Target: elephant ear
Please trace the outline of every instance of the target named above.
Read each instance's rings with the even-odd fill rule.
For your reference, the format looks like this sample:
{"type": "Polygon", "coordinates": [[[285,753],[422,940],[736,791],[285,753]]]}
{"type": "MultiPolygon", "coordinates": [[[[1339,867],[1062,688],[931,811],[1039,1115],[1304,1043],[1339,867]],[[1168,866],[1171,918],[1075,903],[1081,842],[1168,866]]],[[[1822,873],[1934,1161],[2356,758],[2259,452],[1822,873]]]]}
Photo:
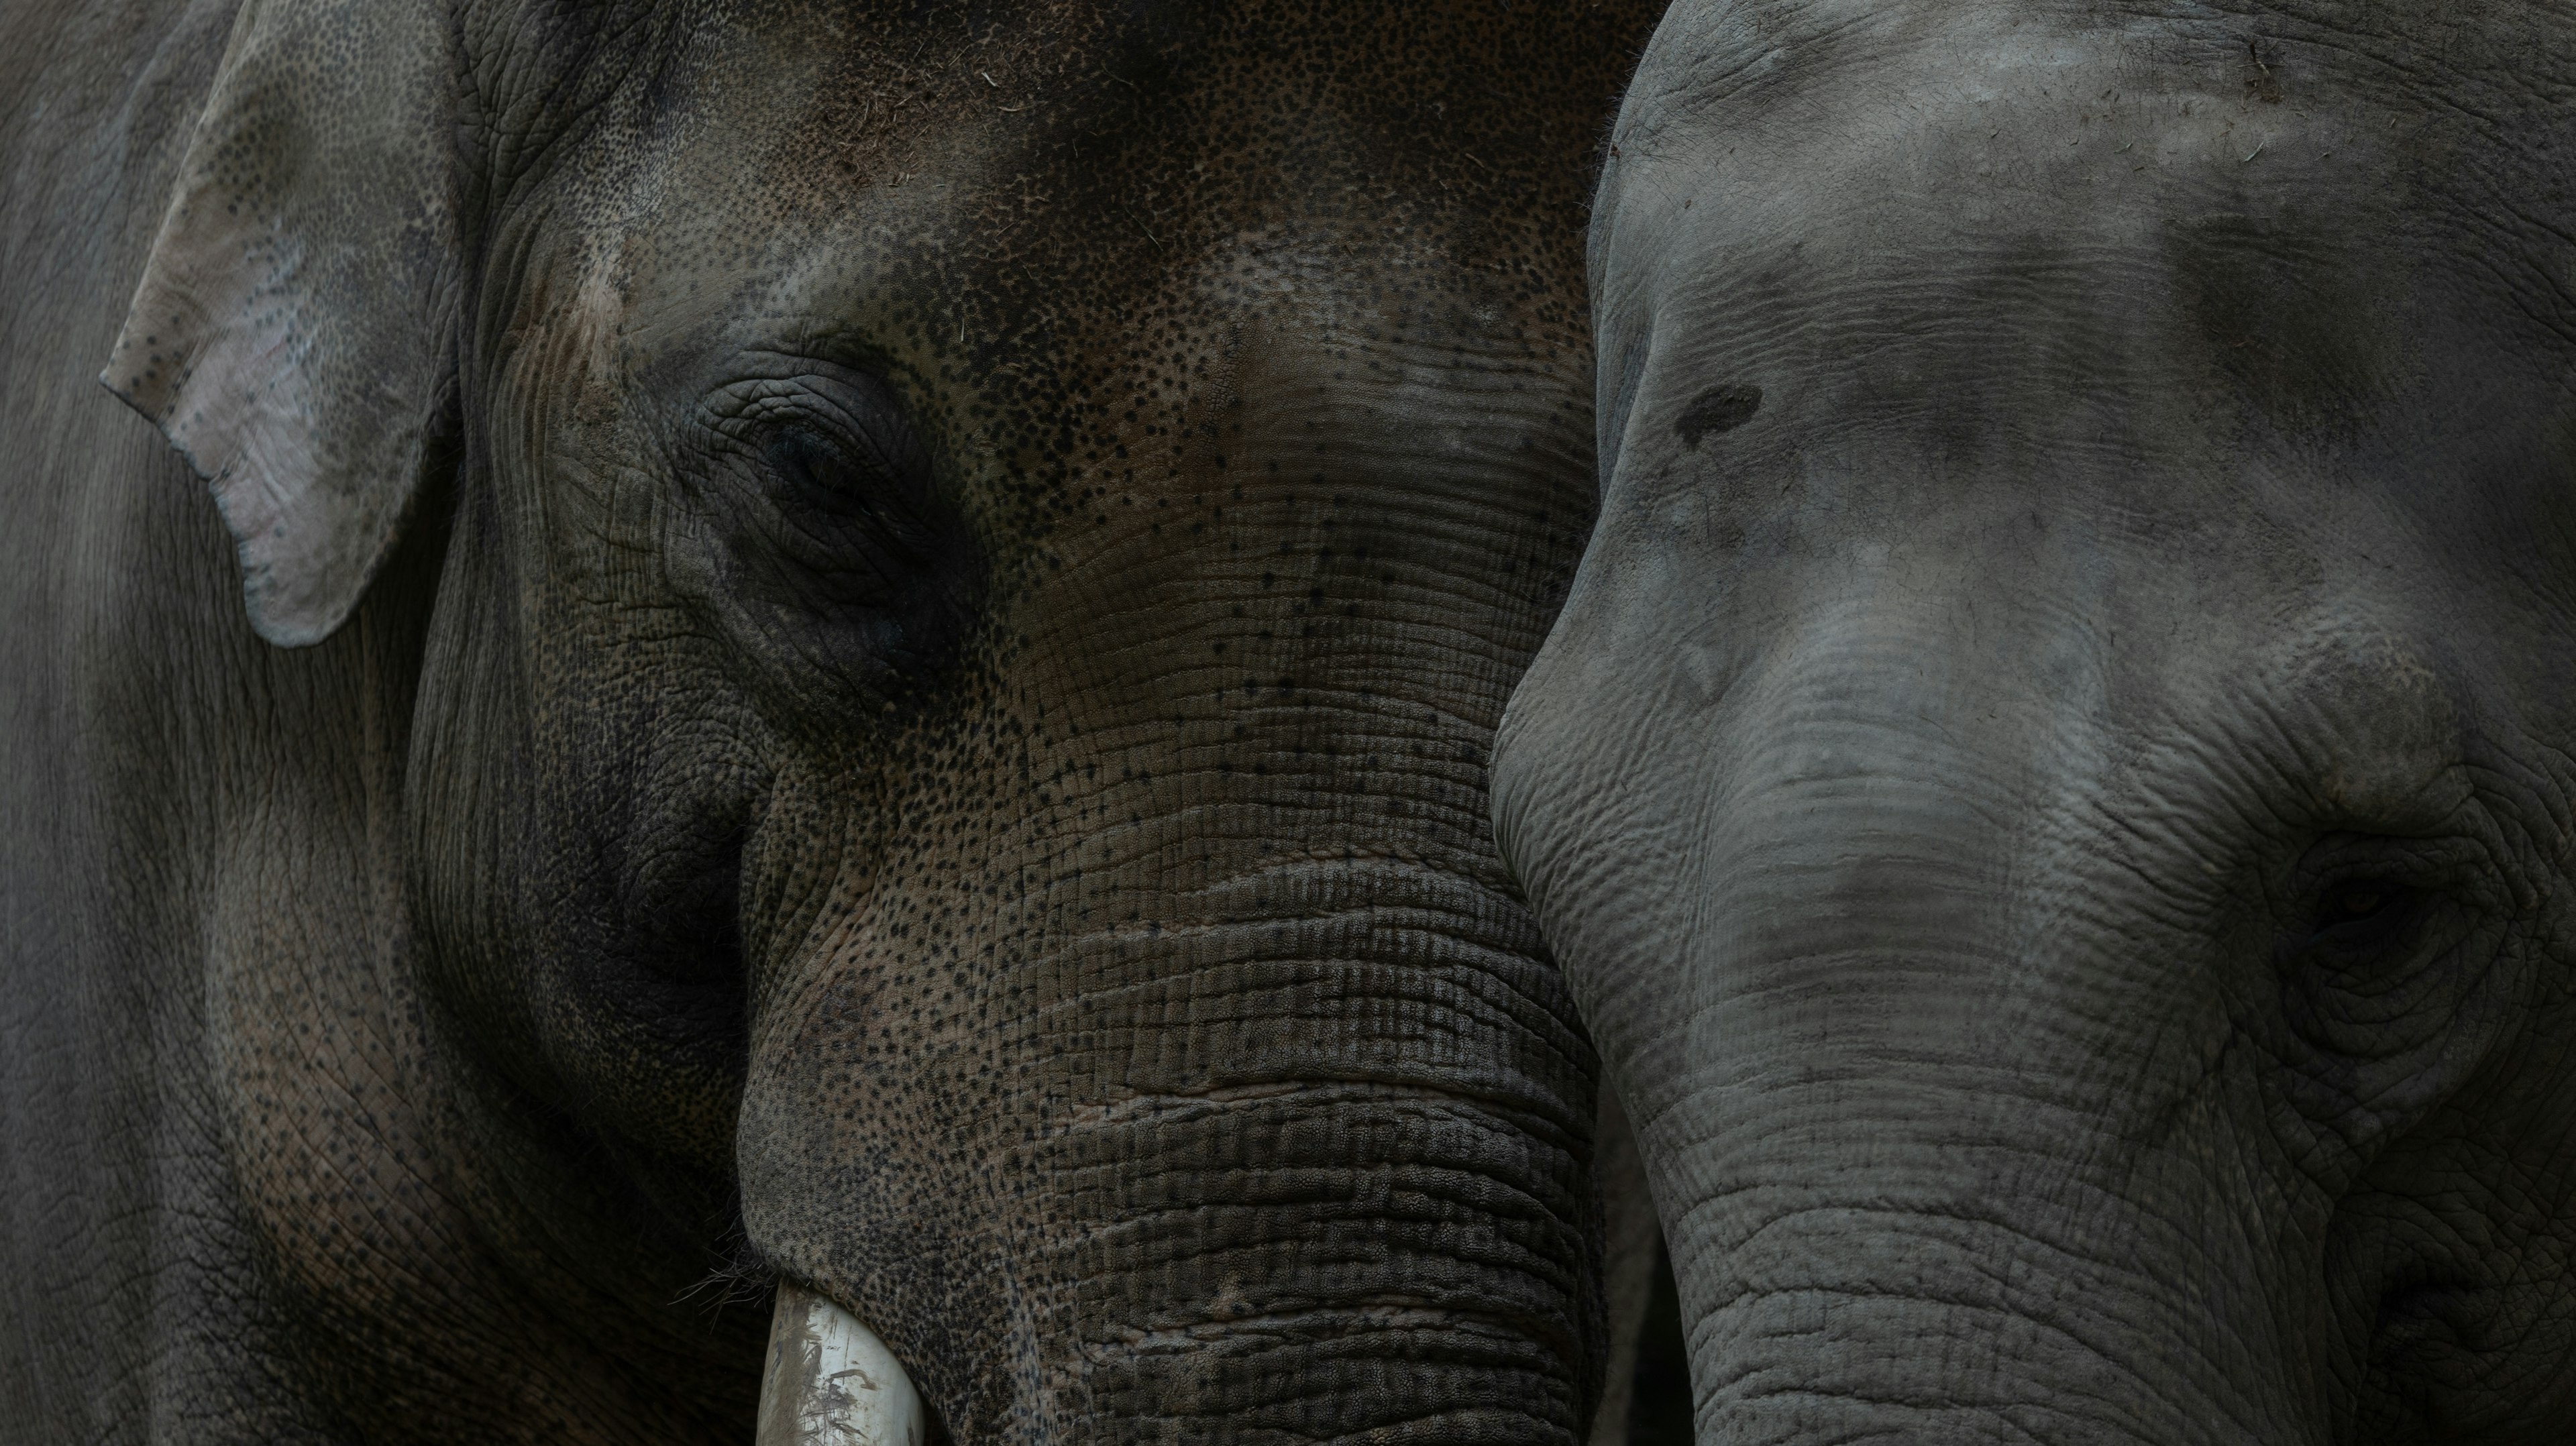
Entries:
{"type": "Polygon", "coordinates": [[[455,35],[443,5],[427,0],[244,0],[123,329],[100,381],[157,426],[209,486],[237,546],[250,622],[266,640],[289,647],[321,642],[346,619],[391,549],[419,486],[429,444],[452,397],[457,319],[461,193],[455,35]]]}

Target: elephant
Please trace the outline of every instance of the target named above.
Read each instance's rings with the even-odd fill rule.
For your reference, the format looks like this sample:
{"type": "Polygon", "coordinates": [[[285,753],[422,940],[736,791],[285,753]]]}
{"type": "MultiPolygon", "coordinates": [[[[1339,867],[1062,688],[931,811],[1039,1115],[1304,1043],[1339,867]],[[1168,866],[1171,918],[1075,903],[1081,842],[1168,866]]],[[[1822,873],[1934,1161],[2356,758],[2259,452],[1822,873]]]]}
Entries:
{"type": "Polygon", "coordinates": [[[1497,831],[1631,1119],[1674,1267],[1701,1446],[1879,1441],[2144,1446],[2566,1441],[2576,1417],[2576,893],[2576,104],[2576,10],[2518,1],[2125,4],[2102,0],[1686,0],[1662,18],[1617,117],[1590,227],[1601,511],[1565,606],[1503,716],[1490,783],[1497,831]]]}
{"type": "Polygon", "coordinates": [[[1654,11],[1637,4],[895,3],[891,0],[92,0],[0,10],[0,394],[12,419],[0,681],[0,1440],[202,1443],[785,1441],[1569,1443],[1603,1371],[1593,1047],[1493,844],[1483,779],[1494,724],[1572,577],[1594,496],[1584,218],[1596,150],[1654,11]]]}

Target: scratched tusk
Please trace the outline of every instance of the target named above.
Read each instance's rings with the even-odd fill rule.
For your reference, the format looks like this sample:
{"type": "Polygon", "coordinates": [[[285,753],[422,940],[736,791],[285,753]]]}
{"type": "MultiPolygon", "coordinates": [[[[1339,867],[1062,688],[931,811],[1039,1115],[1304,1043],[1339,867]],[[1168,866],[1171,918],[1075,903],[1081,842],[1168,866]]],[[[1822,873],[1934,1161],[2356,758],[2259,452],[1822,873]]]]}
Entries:
{"type": "Polygon", "coordinates": [[[854,1316],[821,1295],[784,1282],[778,1288],[758,1417],[757,1446],[923,1446],[925,1414],[917,1391],[884,1343],[854,1316]]]}

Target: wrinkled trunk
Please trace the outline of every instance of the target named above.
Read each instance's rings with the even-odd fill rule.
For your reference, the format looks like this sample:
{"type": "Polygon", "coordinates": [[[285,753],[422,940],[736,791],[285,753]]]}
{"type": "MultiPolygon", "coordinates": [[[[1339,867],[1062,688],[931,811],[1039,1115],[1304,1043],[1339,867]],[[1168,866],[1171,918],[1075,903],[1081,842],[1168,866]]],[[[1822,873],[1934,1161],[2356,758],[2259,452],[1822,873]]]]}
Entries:
{"type": "Polygon", "coordinates": [[[756,1064],[745,1128],[745,1191],[753,1236],[884,1326],[927,1393],[950,1402],[961,1437],[1135,1442],[1347,1436],[1404,1428],[1410,1441],[1571,1441],[1583,1417],[1600,1311],[1586,1255],[1587,1049],[1518,912],[1500,898],[1421,864],[1297,860],[1191,895],[1088,908],[1125,924],[1038,942],[1009,963],[1043,1003],[1021,1038],[856,1062],[868,1009],[824,1004],[756,1064]],[[919,1173],[877,1141],[892,1110],[943,1159],[919,1173]],[[995,1128],[1012,1099],[1034,1102],[1038,1129],[995,1128]],[[969,1342],[1008,1342],[999,1360],[969,1342]]]}
{"type": "Polygon", "coordinates": [[[1692,1138],[1663,1122],[1684,1295],[1694,1319],[1704,1439],[1731,1442],[1844,1440],[1879,1432],[1923,1441],[2026,1434],[2053,1442],[2296,1442],[2301,1401],[2284,1373],[2307,1349],[2283,1316],[2275,1184],[2248,1179],[2235,1121],[2257,1118],[2224,1062],[2178,1042],[2228,1038],[2214,999],[2195,996],[2188,961],[2152,947],[2051,818],[2042,773],[2072,751],[2007,724],[1966,734],[1922,717],[1921,673],[1894,648],[1786,664],[1781,691],[1736,726],[1733,753],[1758,761],[1722,822],[1689,949],[1705,971],[1692,1086],[1722,1101],[1692,1138]]]}
{"type": "Polygon", "coordinates": [[[1942,609],[1910,595],[1825,613],[1724,686],[1722,703],[1697,717],[1667,712],[1653,737],[1600,725],[1596,703],[1570,744],[1552,699],[1604,697],[1572,661],[1516,701],[1497,781],[1507,847],[1529,874],[1617,1087],[1635,1114],[1678,1276],[1702,1444],[2035,1440],[2108,1446],[2325,1440],[2318,1382],[2342,1367],[2319,1301],[2324,1198],[2270,1133],[2278,1122],[2219,971],[2136,843],[2142,812],[2104,804],[2129,786],[2086,731],[2084,652],[2047,628],[1988,625],[1973,656],[1944,635],[1942,609]],[[1567,760],[1614,756],[1629,769],[1611,789],[1602,770],[1555,772],[1567,760]],[[2073,699],[2020,686],[2043,660],[2073,699]],[[1661,788],[1624,791],[1662,767],[1661,788]]]}

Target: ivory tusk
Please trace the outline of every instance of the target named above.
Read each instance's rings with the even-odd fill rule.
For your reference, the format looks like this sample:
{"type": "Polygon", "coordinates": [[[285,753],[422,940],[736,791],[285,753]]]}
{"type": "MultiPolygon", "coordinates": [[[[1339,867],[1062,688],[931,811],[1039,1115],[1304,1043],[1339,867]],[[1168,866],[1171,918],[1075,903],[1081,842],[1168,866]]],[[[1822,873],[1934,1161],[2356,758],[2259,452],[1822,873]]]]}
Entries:
{"type": "Polygon", "coordinates": [[[757,1446],[923,1446],[925,1413],[917,1391],[884,1343],[854,1316],[818,1293],[784,1282],[777,1291],[758,1417],[757,1446]]]}

